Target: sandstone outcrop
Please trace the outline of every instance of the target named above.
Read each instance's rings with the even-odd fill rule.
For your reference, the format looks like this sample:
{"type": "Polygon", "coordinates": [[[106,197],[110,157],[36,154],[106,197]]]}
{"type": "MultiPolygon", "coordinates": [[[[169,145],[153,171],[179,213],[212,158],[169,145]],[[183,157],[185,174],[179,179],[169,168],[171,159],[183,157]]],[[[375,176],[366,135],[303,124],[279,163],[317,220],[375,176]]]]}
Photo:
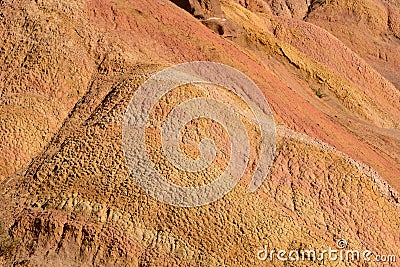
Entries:
{"type": "MultiPolygon", "coordinates": [[[[264,1],[161,1],[90,0],[68,1],[61,0],[17,1],[7,0],[0,3],[0,128],[0,265],[7,266],[255,266],[270,264],[257,260],[257,252],[265,246],[287,250],[335,247],[338,239],[346,239],[349,249],[370,250],[376,254],[400,256],[400,208],[398,191],[400,187],[400,114],[398,17],[399,1],[264,1]],[[264,184],[254,193],[249,193],[247,181],[253,172],[250,165],[238,186],[223,198],[211,204],[195,208],[183,208],[166,205],[147,195],[130,175],[124,157],[122,142],[122,123],[125,110],[140,85],[155,72],[177,63],[199,60],[221,62],[242,71],[256,83],[271,106],[277,126],[277,149],[274,163],[264,184]],[[204,23],[214,17],[229,21],[237,31],[236,38],[222,25],[204,23]]],[[[274,260],[273,266],[321,266],[321,262],[281,262],[274,260]]],[[[363,262],[348,263],[338,262],[339,266],[362,266],[363,262]]],[[[149,139],[150,146],[158,140],[149,139]]]]}

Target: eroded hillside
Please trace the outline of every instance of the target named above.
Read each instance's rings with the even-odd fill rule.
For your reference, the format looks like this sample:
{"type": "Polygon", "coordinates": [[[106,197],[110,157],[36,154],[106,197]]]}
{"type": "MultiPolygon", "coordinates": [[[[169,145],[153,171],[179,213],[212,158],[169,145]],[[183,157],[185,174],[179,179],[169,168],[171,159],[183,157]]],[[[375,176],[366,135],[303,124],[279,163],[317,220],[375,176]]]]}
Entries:
{"type": "MultiPolygon", "coordinates": [[[[333,247],[339,238],[347,239],[350,249],[368,249],[377,254],[400,255],[400,212],[399,207],[400,147],[399,26],[399,1],[357,1],[198,1],[97,1],[24,1],[0,1],[0,51],[1,111],[0,178],[1,186],[0,263],[7,266],[259,266],[268,263],[257,260],[257,251],[265,245],[286,250],[333,247]],[[242,71],[257,83],[272,108],[277,126],[277,153],[268,178],[254,194],[247,191],[246,178],[231,192],[217,202],[197,208],[182,208],[166,205],[148,196],[129,175],[122,149],[122,123],[125,110],[138,87],[152,74],[172,64],[198,60],[220,62],[242,71]]],[[[289,262],[294,266],[321,266],[321,262],[289,262]]],[[[274,266],[284,266],[283,262],[273,261],[274,266]]]]}

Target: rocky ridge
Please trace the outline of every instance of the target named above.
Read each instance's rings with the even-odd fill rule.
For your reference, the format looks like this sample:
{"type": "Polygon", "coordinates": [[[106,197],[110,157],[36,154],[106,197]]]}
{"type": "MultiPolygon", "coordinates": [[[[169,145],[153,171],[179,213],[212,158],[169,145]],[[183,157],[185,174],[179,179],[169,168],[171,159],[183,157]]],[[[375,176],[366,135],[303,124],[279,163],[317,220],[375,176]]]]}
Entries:
{"type": "MultiPolygon", "coordinates": [[[[369,249],[375,253],[399,255],[399,195],[400,153],[399,122],[400,96],[397,78],[398,20],[398,1],[314,1],[302,3],[295,1],[187,1],[195,10],[180,7],[169,1],[1,1],[0,31],[4,37],[0,42],[1,112],[0,178],[1,185],[0,264],[7,266],[259,266],[256,252],[265,245],[285,249],[334,247],[338,238],[346,238],[351,249],[369,249]],[[246,179],[223,199],[204,207],[184,209],[165,205],[147,196],[135,183],[125,165],[121,140],[123,114],[136,89],[154,72],[172,64],[196,60],[219,61],[243,71],[257,83],[271,106],[278,125],[277,153],[270,174],[262,187],[253,194],[247,193],[246,179]],[[223,19],[230,25],[204,23],[215,17],[223,19]]],[[[293,262],[292,266],[319,266],[319,262],[311,263],[293,262]]]]}

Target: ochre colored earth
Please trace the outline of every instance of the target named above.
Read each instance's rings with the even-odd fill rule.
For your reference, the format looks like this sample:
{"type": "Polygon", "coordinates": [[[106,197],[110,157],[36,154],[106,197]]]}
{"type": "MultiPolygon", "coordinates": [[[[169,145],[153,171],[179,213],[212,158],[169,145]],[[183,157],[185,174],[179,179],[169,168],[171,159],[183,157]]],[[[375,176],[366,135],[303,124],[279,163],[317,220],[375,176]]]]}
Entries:
{"type": "MultiPolygon", "coordinates": [[[[400,52],[400,2],[396,0],[313,0],[309,1],[279,0],[189,0],[185,1],[149,0],[76,0],[0,0],[0,206],[0,265],[7,266],[365,266],[363,262],[261,262],[256,253],[265,246],[283,250],[337,247],[337,239],[346,239],[349,249],[370,250],[375,254],[400,256],[400,52]],[[220,200],[200,207],[186,208],[167,205],[147,195],[130,176],[123,153],[122,130],[125,110],[140,85],[154,73],[172,65],[191,61],[209,61],[222,63],[242,71],[257,84],[271,107],[277,127],[277,148],[274,161],[267,179],[255,193],[248,192],[248,184],[255,167],[250,163],[240,184],[220,200]]],[[[191,158],[198,157],[197,140],[219,135],[215,142],[219,152],[213,166],[190,185],[207,183],[221,173],[228,163],[230,151],[227,135],[221,127],[207,120],[198,120],[189,125],[180,149],[191,158]]],[[[159,148],[159,132],[150,132],[146,145],[155,152],[152,159],[159,171],[167,173],[176,184],[185,183],[182,172],[169,168],[159,148]]],[[[257,155],[258,133],[252,122],[245,122],[252,148],[249,158],[252,164],[257,155]]],[[[167,113],[175,103],[165,98],[153,112],[167,113]]],[[[198,95],[197,89],[189,87],[174,100],[198,95]]],[[[377,262],[366,266],[381,266],[377,262]]],[[[237,108],[244,104],[237,100],[237,108]]]]}

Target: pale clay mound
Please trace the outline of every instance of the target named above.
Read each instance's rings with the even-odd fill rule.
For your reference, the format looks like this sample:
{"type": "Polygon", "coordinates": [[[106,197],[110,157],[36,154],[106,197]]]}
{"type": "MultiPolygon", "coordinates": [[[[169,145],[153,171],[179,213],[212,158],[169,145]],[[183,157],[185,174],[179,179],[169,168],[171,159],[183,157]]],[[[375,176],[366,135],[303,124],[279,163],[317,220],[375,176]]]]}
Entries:
{"type": "MultiPolygon", "coordinates": [[[[256,252],[265,245],[283,249],[335,247],[336,239],[345,238],[351,249],[369,249],[375,253],[400,255],[399,177],[400,173],[400,105],[398,55],[399,44],[398,33],[399,1],[312,1],[304,3],[293,1],[209,1],[200,1],[192,15],[168,1],[45,1],[0,1],[0,85],[1,91],[0,112],[0,177],[1,181],[0,222],[0,265],[7,266],[257,266],[268,264],[257,261],[256,252]],[[277,153],[269,175],[261,188],[254,193],[247,192],[247,183],[253,171],[250,166],[238,186],[221,200],[198,208],[178,208],[163,204],[145,194],[129,175],[123,155],[121,137],[123,114],[136,89],[153,73],[173,64],[196,60],[220,61],[242,71],[255,81],[265,95],[273,111],[278,128],[277,153]]],[[[314,266],[309,262],[297,262],[289,266],[314,266]]],[[[284,266],[276,260],[273,266],[284,266]]]]}

